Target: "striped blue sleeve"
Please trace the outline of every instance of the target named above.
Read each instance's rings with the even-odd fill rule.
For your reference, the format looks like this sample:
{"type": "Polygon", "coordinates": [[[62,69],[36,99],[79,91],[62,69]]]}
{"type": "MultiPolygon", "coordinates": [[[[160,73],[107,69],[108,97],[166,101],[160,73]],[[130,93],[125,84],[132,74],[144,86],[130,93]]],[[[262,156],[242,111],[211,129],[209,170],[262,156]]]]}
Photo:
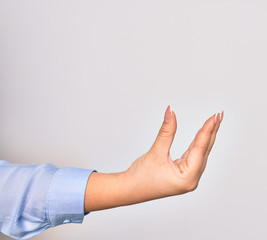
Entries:
{"type": "Polygon", "coordinates": [[[84,213],[84,201],[86,185],[91,173],[97,170],[92,169],[86,169],[70,167],[65,167],[59,168],[51,164],[30,165],[16,164],[12,164],[4,160],[0,160],[0,188],[1,192],[0,197],[0,231],[5,234],[16,239],[27,239],[47,229],[61,224],[72,223],[82,223],[85,215],[89,213],[84,213]]]}

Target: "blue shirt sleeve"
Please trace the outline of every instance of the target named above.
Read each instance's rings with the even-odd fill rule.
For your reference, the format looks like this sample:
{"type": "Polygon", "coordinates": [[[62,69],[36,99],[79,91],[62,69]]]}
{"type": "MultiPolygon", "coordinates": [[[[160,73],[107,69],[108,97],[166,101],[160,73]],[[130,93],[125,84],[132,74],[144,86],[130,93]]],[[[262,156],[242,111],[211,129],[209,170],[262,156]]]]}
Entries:
{"type": "Polygon", "coordinates": [[[68,167],[59,168],[49,163],[37,165],[12,164],[0,159],[0,231],[5,234],[16,239],[26,239],[44,231],[48,228],[67,223],[82,223],[85,215],[90,214],[84,212],[84,200],[86,187],[88,179],[91,173],[97,171],[93,169],[87,169],[68,167]]]}

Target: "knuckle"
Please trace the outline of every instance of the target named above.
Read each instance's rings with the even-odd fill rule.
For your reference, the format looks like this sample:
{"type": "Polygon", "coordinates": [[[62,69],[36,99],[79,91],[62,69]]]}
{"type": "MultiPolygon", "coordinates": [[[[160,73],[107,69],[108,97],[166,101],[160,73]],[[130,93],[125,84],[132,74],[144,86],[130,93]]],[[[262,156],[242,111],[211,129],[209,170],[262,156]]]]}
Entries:
{"type": "Polygon", "coordinates": [[[202,144],[197,144],[199,145],[194,146],[201,151],[206,151],[207,149],[207,147],[202,144]]]}
{"type": "Polygon", "coordinates": [[[202,156],[205,156],[207,152],[208,149],[207,146],[203,145],[204,144],[200,144],[195,146],[196,148],[199,152],[199,154],[200,152],[202,156]]]}
{"type": "Polygon", "coordinates": [[[160,128],[159,132],[159,136],[163,137],[167,137],[171,135],[172,134],[168,128],[168,127],[164,125],[160,128]]]}
{"type": "Polygon", "coordinates": [[[200,128],[197,133],[197,137],[202,136],[200,135],[204,134],[204,132],[203,128],[200,128]]]}

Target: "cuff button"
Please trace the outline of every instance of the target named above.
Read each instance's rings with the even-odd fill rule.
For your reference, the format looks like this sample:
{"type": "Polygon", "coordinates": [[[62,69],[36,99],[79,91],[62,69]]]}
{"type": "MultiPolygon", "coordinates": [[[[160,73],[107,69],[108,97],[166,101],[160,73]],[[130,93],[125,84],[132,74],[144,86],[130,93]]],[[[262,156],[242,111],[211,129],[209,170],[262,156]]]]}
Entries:
{"type": "Polygon", "coordinates": [[[67,219],[63,221],[63,224],[70,223],[71,223],[71,220],[67,219]]]}

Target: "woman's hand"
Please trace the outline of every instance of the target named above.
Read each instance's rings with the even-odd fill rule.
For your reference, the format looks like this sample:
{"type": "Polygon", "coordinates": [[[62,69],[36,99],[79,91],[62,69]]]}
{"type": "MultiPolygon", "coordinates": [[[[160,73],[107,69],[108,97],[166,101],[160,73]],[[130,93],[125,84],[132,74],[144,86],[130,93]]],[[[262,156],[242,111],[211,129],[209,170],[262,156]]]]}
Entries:
{"type": "Polygon", "coordinates": [[[132,202],[141,202],[153,199],[180,194],[195,190],[198,185],[199,180],[206,166],[207,160],[215,140],[216,135],[223,117],[223,110],[220,114],[216,114],[209,118],[198,132],[195,138],[182,157],[173,161],[170,155],[170,150],[176,131],[177,126],[175,113],[172,111],[171,106],[168,107],[165,114],[165,119],[154,143],[150,150],[139,158],[127,169],[126,174],[128,178],[126,182],[129,182],[129,188],[134,189],[131,199],[132,202]]]}
{"type": "Polygon", "coordinates": [[[205,168],[209,154],[215,141],[216,135],[223,117],[223,111],[210,117],[204,124],[182,157],[173,161],[170,155],[170,150],[177,128],[176,116],[169,105],[165,113],[164,121],[159,131],[156,139],[149,151],[140,157],[124,172],[107,174],[103,173],[92,173],[87,186],[85,202],[85,211],[91,211],[132,204],[138,203],[154,199],[181,194],[195,190],[198,185],[199,180],[205,168]]]}

